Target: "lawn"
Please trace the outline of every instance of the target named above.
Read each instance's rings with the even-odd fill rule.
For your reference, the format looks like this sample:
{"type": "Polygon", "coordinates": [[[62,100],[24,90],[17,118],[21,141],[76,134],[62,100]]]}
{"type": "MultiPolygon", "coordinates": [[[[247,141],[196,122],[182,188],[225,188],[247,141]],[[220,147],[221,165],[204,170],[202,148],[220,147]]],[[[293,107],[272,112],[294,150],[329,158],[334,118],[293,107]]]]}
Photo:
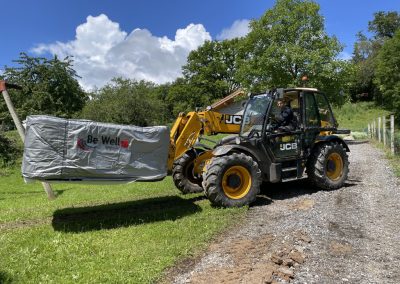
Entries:
{"type": "Polygon", "coordinates": [[[181,195],[175,187],[170,177],[160,182],[152,183],[134,183],[126,185],[100,186],[68,184],[56,184],[52,186],[59,196],[55,201],[48,201],[40,183],[24,184],[18,168],[0,171],[0,221],[0,283],[146,283],[153,282],[160,277],[165,269],[184,257],[198,253],[212,237],[241,219],[247,208],[235,209],[220,209],[211,207],[209,201],[200,194],[181,195]]]}

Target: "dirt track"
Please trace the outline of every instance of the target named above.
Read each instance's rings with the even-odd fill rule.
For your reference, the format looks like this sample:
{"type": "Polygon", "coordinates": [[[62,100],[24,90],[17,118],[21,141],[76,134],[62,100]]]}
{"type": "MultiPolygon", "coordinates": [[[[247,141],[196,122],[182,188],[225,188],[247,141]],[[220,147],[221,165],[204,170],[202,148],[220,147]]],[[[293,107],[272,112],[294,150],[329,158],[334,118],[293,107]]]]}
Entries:
{"type": "Polygon", "coordinates": [[[334,191],[320,191],[303,181],[283,184],[268,188],[264,188],[256,204],[250,209],[243,225],[233,229],[211,244],[205,253],[200,257],[183,262],[168,273],[164,281],[175,283],[400,283],[400,190],[399,185],[382,153],[367,143],[355,143],[350,146],[350,175],[345,187],[334,191]]]}

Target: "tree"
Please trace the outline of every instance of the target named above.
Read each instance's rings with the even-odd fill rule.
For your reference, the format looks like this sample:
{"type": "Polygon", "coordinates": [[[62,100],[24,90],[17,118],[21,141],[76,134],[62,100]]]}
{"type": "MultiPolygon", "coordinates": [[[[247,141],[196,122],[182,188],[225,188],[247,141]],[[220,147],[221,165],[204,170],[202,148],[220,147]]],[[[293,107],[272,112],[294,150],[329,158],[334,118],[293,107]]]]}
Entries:
{"type": "MultiPolygon", "coordinates": [[[[3,78],[9,82],[20,85],[23,89],[22,91],[9,90],[19,117],[24,118],[28,115],[33,114],[46,114],[64,117],[71,117],[82,109],[85,103],[87,96],[80,86],[77,80],[78,76],[72,68],[73,60],[67,57],[63,60],[59,60],[56,56],[50,59],[35,57],[31,57],[24,53],[21,53],[20,58],[14,61],[20,66],[16,67],[6,67],[3,78]]],[[[0,106],[0,119],[5,129],[13,126],[5,104],[1,99],[0,106]]]]}
{"type": "Polygon", "coordinates": [[[392,38],[395,34],[396,30],[400,28],[400,15],[395,11],[386,12],[382,11],[374,13],[374,19],[368,23],[368,29],[369,31],[374,33],[375,39],[392,38]]]}
{"type": "Polygon", "coordinates": [[[251,30],[241,45],[241,65],[239,69],[239,77],[241,82],[252,91],[263,91],[272,87],[287,86],[298,86],[302,84],[301,78],[306,74],[309,79],[309,84],[324,90],[332,97],[339,94],[341,81],[345,67],[341,61],[336,59],[342,47],[336,37],[330,37],[325,33],[323,17],[319,13],[319,5],[314,2],[306,0],[277,0],[275,6],[264,14],[260,19],[251,21],[251,30]]]}
{"type": "Polygon", "coordinates": [[[208,103],[224,97],[239,88],[239,83],[235,77],[237,66],[238,45],[239,39],[231,39],[233,40],[215,41],[207,41],[196,50],[192,51],[189,55],[187,60],[187,64],[182,68],[184,77],[191,86],[195,87],[200,94],[208,98],[208,103]]]}
{"type": "Polygon", "coordinates": [[[103,122],[107,122],[121,124],[128,124],[140,126],[147,126],[166,123],[163,114],[163,104],[155,98],[155,90],[156,86],[152,83],[143,81],[138,82],[127,79],[115,78],[112,82],[99,90],[94,94],[92,99],[88,101],[82,112],[82,117],[88,119],[103,122]]]}
{"type": "Polygon", "coordinates": [[[375,82],[382,93],[383,97],[383,104],[389,109],[397,113],[397,116],[400,116],[400,52],[399,54],[400,46],[400,30],[399,28],[392,38],[387,40],[383,45],[378,54],[377,59],[375,75],[375,82]]]}
{"type": "Polygon", "coordinates": [[[378,99],[378,93],[374,82],[375,58],[380,47],[380,46],[376,41],[369,39],[363,34],[360,31],[357,35],[357,40],[354,45],[353,56],[351,60],[354,66],[354,71],[350,79],[351,83],[350,92],[353,101],[362,100],[367,100],[378,99]]]}
{"type": "Polygon", "coordinates": [[[368,38],[360,32],[357,35],[358,39],[354,45],[354,48],[352,61],[354,64],[354,72],[351,78],[351,86],[350,90],[353,100],[365,99],[370,100],[374,100],[380,104],[382,104],[382,95],[379,88],[376,86],[375,73],[377,61],[377,56],[379,53],[386,40],[392,38],[397,30],[400,28],[400,15],[396,12],[386,12],[380,11],[375,13],[374,14],[374,19],[368,23],[368,30],[373,33],[373,37],[368,38]]]}

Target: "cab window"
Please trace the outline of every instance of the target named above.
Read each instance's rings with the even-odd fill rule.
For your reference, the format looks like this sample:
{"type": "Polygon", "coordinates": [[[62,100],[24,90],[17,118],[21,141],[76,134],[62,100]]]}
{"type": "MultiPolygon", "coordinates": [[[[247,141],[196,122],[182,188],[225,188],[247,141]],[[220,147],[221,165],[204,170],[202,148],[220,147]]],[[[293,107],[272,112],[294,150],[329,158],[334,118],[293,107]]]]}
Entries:
{"type": "Polygon", "coordinates": [[[321,127],[328,128],[334,127],[334,119],[328,102],[326,98],[323,94],[317,93],[315,93],[315,98],[318,108],[318,110],[321,122],[321,127]]]}
{"type": "Polygon", "coordinates": [[[314,98],[314,94],[312,93],[304,93],[305,105],[305,119],[306,127],[320,127],[320,123],[319,118],[318,111],[314,98]]]}

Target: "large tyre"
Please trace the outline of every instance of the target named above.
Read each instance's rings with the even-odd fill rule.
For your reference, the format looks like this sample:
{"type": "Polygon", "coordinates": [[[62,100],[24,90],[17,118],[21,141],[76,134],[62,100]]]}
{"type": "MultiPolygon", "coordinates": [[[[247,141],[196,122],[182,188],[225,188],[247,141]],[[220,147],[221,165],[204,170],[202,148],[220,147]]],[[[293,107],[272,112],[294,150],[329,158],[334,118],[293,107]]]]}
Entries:
{"type": "Polygon", "coordinates": [[[194,161],[197,156],[195,152],[191,150],[187,152],[174,162],[172,170],[172,177],[176,187],[184,194],[192,193],[196,193],[203,192],[203,189],[201,185],[202,181],[202,177],[200,175],[199,177],[195,176],[193,171],[194,167],[194,161]]]}
{"type": "Polygon", "coordinates": [[[261,172],[257,164],[251,157],[241,153],[232,153],[230,155],[212,158],[209,164],[207,165],[206,170],[203,174],[203,186],[206,195],[213,205],[225,207],[240,207],[254,202],[260,190],[261,178],[261,172]]]}
{"type": "Polygon", "coordinates": [[[311,155],[307,164],[307,170],[306,170],[308,177],[312,184],[322,189],[330,190],[333,189],[337,189],[343,186],[347,178],[349,171],[349,163],[347,153],[341,144],[336,142],[334,143],[325,143],[316,147],[314,151],[311,155]]]}

